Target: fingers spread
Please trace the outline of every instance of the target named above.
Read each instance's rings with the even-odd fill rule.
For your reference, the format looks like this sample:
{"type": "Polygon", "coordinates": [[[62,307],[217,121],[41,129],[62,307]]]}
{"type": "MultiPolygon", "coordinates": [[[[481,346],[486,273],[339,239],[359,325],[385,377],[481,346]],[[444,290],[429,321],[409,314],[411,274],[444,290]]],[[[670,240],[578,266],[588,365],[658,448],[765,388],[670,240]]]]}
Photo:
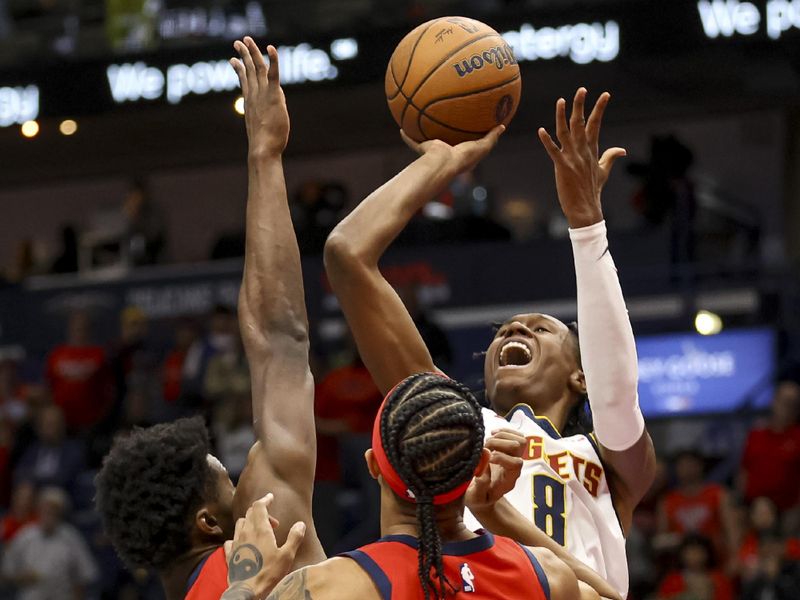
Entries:
{"type": "Polygon", "coordinates": [[[262,54],[255,41],[250,37],[248,36],[244,38],[244,42],[247,47],[254,64],[257,75],[261,84],[266,84],[267,72],[267,67],[262,54]]]}
{"type": "Polygon", "coordinates": [[[512,456],[522,456],[524,448],[524,443],[517,440],[511,440],[492,437],[485,442],[485,448],[495,452],[503,453],[512,456]]]}
{"type": "Polygon", "coordinates": [[[258,87],[258,79],[254,62],[248,47],[242,41],[236,41],[234,46],[241,57],[245,68],[245,72],[249,87],[254,91],[257,91],[258,87]]]}
{"type": "Polygon", "coordinates": [[[627,152],[624,148],[614,147],[606,150],[600,159],[599,164],[606,179],[609,175],[615,161],[619,158],[626,156],[627,152]]]}
{"type": "Polygon", "coordinates": [[[561,151],[549,134],[544,128],[540,128],[538,131],[539,138],[547,153],[554,162],[560,159],[560,155],[561,151]]]}
{"type": "Polygon", "coordinates": [[[243,96],[247,97],[247,92],[248,88],[247,84],[247,80],[244,66],[241,60],[236,58],[231,58],[229,62],[236,73],[238,77],[243,96]]]}
{"type": "Polygon", "coordinates": [[[577,136],[580,137],[585,134],[585,102],[587,94],[587,90],[582,87],[577,90],[574,98],[572,112],[570,122],[570,132],[573,137],[577,136]]]}
{"type": "Polygon", "coordinates": [[[287,536],[287,540],[281,549],[281,553],[293,560],[294,557],[297,553],[306,533],[306,524],[298,520],[291,528],[287,536]]]}
{"type": "Polygon", "coordinates": [[[268,79],[270,83],[280,84],[279,61],[278,53],[275,47],[270,44],[267,49],[269,60],[268,79]]]}
{"type": "Polygon", "coordinates": [[[608,92],[604,92],[597,101],[588,120],[586,128],[586,133],[588,141],[596,148],[599,142],[599,137],[600,129],[605,110],[609,102],[611,97],[608,92]]]}
{"type": "Polygon", "coordinates": [[[556,102],[556,135],[558,140],[562,147],[570,143],[569,132],[566,116],[566,103],[565,99],[561,98],[556,102]]]}

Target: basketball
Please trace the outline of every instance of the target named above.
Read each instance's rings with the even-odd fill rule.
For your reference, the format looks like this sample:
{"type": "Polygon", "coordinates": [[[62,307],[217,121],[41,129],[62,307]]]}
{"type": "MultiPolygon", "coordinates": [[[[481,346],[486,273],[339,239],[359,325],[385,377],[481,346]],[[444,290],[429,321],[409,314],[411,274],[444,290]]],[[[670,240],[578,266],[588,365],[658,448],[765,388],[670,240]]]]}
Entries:
{"type": "Polygon", "coordinates": [[[424,23],[406,35],[393,52],[385,75],[385,92],[390,110],[395,120],[408,136],[418,142],[433,139],[440,139],[450,144],[477,139],[499,124],[508,125],[517,110],[521,93],[520,71],[511,48],[495,30],[481,22],[463,17],[444,17],[424,23]]]}

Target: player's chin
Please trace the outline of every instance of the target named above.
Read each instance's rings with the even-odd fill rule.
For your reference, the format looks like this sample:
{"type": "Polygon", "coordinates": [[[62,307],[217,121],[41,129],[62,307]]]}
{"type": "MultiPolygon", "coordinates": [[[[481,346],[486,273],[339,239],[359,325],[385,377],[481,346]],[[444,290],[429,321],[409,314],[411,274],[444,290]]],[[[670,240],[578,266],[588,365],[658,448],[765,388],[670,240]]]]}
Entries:
{"type": "Polygon", "coordinates": [[[527,387],[531,385],[531,378],[535,375],[535,370],[531,369],[529,364],[524,366],[514,366],[498,367],[487,380],[487,389],[491,394],[492,402],[499,408],[510,402],[512,406],[520,402],[519,398],[527,387]]]}

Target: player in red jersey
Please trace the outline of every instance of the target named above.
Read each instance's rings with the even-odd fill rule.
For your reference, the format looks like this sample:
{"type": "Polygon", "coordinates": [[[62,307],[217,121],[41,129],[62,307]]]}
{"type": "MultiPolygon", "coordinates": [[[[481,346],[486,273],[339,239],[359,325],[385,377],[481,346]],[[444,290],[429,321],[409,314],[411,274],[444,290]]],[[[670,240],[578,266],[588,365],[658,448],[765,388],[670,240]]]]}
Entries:
{"type": "MultiPolygon", "coordinates": [[[[578,582],[571,570],[547,549],[529,550],[511,540],[482,531],[471,532],[462,524],[465,494],[475,475],[483,475],[489,466],[491,452],[484,447],[484,432],[479,403],[463,385],[438,374],[426,373],[410,376],[392,390],[382,404],[374,423],[372,448],[364,454],[369,471],[381,487],[381,540],[359,549],[292,573],[279,583],[266,600],[333,600],[358,598],[362,600],[404,600],[440,598],[555,600],[577,600],[581,597],[578,582]]],[[[258,574],[272,563],[253,543],[239,544],[233,549],[231,562],[240,565],[223,600],[251,600],[265,593],[258,583],[258,574]]],[[[260,537],[270,536],[265,528],[260,537]]]]}
{"type": "MultiPolygon", "coordinates": [[[[201,420],[185,420],[136,431],[128,437],[117,439],[97,478],[97,505],[107,533],[120,556],[130,565],[153,567],[158,571],[168,600],[218,600],[228,583],[223,543],[233,537],[236,518],[243,516],[252,503],[269,491],[277,498],[273,512],[278,521],[276,537],[283,542],[296,521],[308,523],[308,531],[293,564],[301,567],[326,558],[312,525],[311,504],[316,453],[313,401],[314,388],[308,361],[308,328],[299,253],[289,213],[281,158],[289,136],[289,117],[280,84],[277,50],[269,46],[269,69],[253,39],[234,43],[241,58],[232,64],[239,75],[246,104],[245,120],[249,142],[246,258],[238,310],[243,342],[251,369],[254,425],[257,437],[236,490],[220,462],[209,454],[208,434],[201,420]]],[[[304,527],[295,524],[295,537],[304,527]]]]}

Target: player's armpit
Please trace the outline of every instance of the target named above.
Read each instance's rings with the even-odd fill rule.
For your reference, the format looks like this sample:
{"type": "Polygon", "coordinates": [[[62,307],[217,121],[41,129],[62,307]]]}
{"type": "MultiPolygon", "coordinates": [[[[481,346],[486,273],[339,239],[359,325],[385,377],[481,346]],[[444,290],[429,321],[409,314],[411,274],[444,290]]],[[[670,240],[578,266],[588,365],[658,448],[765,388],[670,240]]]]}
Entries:
{"type": "MultiPolygon", "coordinates": [[[[287,538],[291,526],[299,520],[307,525],[305,537],[295,558],[294,567],[296,568],[319,563],[327,558],[315,530],[311,508],[313,491],[311,486],[299,485],[294,481],[288,481],[276,472],[262,445],[258,441],[250,450],[247,463],[240,477],[236,490],[233,503],[234,518],[243,518],[251,504],[269,492],[274,493],[275,499],[270,509],[270,514],[280,522],[275,531],[275,537],[279,544],[283,544],[287,538]]],[[[292,464],[291,451],[285,457],[287,463],[292,464]]]]}

